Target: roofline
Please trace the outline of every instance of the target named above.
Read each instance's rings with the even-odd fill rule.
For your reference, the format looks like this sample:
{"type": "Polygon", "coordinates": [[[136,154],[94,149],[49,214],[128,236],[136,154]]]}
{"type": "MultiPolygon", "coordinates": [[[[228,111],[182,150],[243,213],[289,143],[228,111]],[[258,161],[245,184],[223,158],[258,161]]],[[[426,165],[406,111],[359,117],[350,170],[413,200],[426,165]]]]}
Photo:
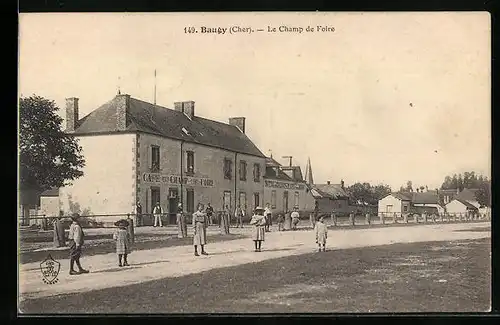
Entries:
{"type": "MultiPolygon", "coordinates": [[[[98,132],[100,131],[94,132],[76,132],[66,133],[67,135],[76,136],[95,136],[106,135],[129,134],[142,134],[140,133],[158,136],[167,139],[175,140],[199,145],[209,147],[220,149],[231,152],[261,158],[265,158],[266,156],[262,154],[261,156],[244,152],[229,149],[219,146],[205,144],[190,140],[179,138],[172,137],[168,137],[160,133],[150,132],[135,130],[126,130],[122,131],[106,131],[98,132]]],[[[255,147],[260,151],[257,146],[255,147]]]]}
{"type": "Polygon", "coordinates": [[[269,176],[263,176],[264,179],[269,179],[282,181],[296,183],[301,184],[308,185],[304,183],[306,182],[302,180],[301,181],[293,180],[294,179],[288,180],[283,180],[285,179],[269,176]]]}

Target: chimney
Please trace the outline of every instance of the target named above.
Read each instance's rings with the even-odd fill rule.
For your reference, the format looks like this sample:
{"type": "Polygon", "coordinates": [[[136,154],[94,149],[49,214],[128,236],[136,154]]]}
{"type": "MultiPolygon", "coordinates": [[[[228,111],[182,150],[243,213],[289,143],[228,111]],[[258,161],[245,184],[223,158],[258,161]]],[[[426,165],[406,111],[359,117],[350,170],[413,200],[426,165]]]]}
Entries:
{"type": "Polygon", "coordinates": [[[327,181],[327,185],[330,185],[330,181],[327,181]]]}
{"type": "Polygon", "coordinates": [[[174,107],[176,111],[183,112],[183,107],[182,102],[174,102],[174,107]]]}
{"type": "Polygon", "coordinates": [[[341,188],[344,189],[344,182],[345,181],[341,180],[341,188]]]}
{"type": "Polygon", "coordinates": [[[229,124],[235,126],[239,128],[242,133],[245,133],[245,117],[232,117],[234,118],[229,118],[229,124]]]}
{"type": "Polygon", "coordinates": [[[126,122],[127,112],[130,105],[130,95],[126,94],[116,95],[117,102],[116,109],[116,114],[117,120],[116,129],[119,131],[124,131],[126,128],[126,122]]]}
{"type": "Polygon", "coordinates": [[[195,102],[193,101],[187,101],[183,102],[183,112],[191,119],[193,119],[195,115],[195,102]]]}
{"type": "Polygon", "coordinates": [[[74,132],[75,130],[78,126],[77,124],[79,119],[79,108],[78,103],[79,99],[75,97],[71,97],[66,99],[66,131],[69,132],[74,132]]]}

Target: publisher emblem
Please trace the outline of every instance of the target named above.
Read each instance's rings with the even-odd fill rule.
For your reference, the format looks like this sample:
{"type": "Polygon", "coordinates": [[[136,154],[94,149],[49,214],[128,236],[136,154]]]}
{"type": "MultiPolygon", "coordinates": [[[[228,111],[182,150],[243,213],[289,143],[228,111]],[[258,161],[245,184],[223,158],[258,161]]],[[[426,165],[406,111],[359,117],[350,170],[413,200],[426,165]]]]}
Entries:
{"type": "Polygon", "coordinates": [[[43,280],[46,284],[53,284],[58,282],[58,278],[57,278],[60,271],[60,264],[59,262],[54,260],[50,254],[49,254],[47,258],[42,262],[40,264],[40,269],[42,274],[43,280]]]}

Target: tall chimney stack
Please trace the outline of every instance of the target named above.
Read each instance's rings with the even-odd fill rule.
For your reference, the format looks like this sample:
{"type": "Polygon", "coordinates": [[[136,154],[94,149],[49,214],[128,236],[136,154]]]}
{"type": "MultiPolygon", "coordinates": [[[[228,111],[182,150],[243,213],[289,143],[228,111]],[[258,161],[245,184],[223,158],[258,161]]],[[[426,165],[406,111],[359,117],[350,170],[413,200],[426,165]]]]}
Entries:
{"type": "Polygon", "coordinates": [[[183,106],[182,104],[184,103],[180,102],[174,102],[174,108],[176,111],[183,112],[183,106]]]}
{"type": "Polygon", "coordinates": [[[330,181],[327,181],[327,185],[330,185],[330,181]]]}
{"type": "Polygon", "coordinates": [[[344,189],[344,182],[345,181],[341,180],[341,188],[344,189]]]}
{"type": "Polygon", "coordinates": [[[193,101],[187,101],[183,102],[183,112],[191,119],[193,119],[195,115],[195,102],[193,101]]]}
{"type": "Polygon", "coordinates": [[[117,130],[122,131],[126,130],[126,121],[127,113],[130,103],[130,95],[126,94],[120,94],[122,95],[117,95],[116,118],[117,117],[116,123],[116,128],[117,130]]]}
{"type": "Polygon", "coordinates": [[[242,133],[245,133],[245,117],[231,117],[233,118],[229,118],[229,124],[235,126],[239,128],[242,133]]]}
{"type": "Polygon", "coordinates": [[[79,119],[79,107],[78,103],[79,99],[75,97],[71,97],[66,99],[66,131],[69,132],[74,132],[75,130],[78,126],[77,124],[79,119]]]}

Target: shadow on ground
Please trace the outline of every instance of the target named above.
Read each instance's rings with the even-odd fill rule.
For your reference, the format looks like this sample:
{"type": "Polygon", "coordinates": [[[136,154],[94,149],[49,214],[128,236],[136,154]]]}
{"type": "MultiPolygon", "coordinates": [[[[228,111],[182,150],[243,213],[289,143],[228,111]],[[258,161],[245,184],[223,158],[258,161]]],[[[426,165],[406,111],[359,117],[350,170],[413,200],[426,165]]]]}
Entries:
{"type": "Polygon", "coordinates": [[[231,267],[217,269],[176,278],[171,278],[83,293],[22,301],[20,308],[25,313],[229,313],[286,313],[409,312],[462,312],[487,311],[490,306],[490,284],[491,280],[490,259],[491,250],[489,238],[479,240],[397,244],[376,247],[339,250],[285,257],[231,267]]]}
{"type": "MultiPolygon", "coordinates": [[[[131,247],[135,251],[146,250],[169,247],[178,246],[192,245],[193,237],[179,238],[173,235],[156,235],[157,239],[148,241],[138,241],[142,238],[137,236],[137,242],[131,247]]],[[[19,253],[20,263],[42,262],[49,254],[56,260],[69,258],[69,254],[68,250],[47,250],[43,251],[33,251],[23,252],[19,253]]],[[[84,247],[83,256],[89,256],[101,254],[115,253],[116,245],[113,240],[103,242],[99,242],[94,244],[85,244],[84,247]]],[[[245,235],[233,234],[226,235],[218,235],[206,236],[209,243],[241,239],[246,237],[245,235]]]]}

